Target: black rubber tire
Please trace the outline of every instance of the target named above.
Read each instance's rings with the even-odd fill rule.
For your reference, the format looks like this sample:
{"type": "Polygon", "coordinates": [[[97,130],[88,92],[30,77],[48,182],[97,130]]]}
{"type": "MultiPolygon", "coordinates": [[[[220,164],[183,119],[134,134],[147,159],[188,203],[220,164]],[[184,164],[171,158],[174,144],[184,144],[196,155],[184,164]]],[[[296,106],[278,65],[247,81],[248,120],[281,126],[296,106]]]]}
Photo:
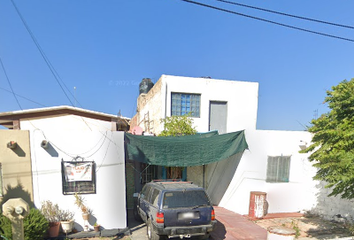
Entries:
{"type": "Polygon", "coordinates": [[[138,212],[137,206],[134,206],[133,211],[134,219],[137,221],[142,222],[142,220],[138,212]]]}
{"type": "Polygon", "coordinates": [[[147,224],[147,235],[149,240],[160,240],[160,236],[153,230],[152,224],[150,219],[148,219],[147,224]]]}
{"type": "Polygon", "coordinates": [[[210,236],[210,234],[208,233],[203,236],[201,236],[200,235],[199,240],[208,240],[210,236]]]}

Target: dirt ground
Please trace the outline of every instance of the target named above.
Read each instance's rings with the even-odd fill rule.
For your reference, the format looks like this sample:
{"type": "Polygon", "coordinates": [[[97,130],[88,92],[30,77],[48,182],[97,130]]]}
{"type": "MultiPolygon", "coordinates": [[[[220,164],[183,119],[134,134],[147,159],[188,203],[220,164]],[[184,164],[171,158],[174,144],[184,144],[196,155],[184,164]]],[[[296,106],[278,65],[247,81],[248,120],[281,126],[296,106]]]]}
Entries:
{"type": "Polygon", "coordinates": [[[265,219],[253,221],[264,229],[268,229],[268,227],[278,226],[282,226],[290,228],[295,230],[297,237],[297,239],[302,240],[309,239],[331,239],[349,237],[354,235],[349,229],[351,229],[353,225],[343,223],[335,222],[328,221],[324,220],[317,216],[306,215],[303,217],[295,217],[281,218],[265,219]]]}

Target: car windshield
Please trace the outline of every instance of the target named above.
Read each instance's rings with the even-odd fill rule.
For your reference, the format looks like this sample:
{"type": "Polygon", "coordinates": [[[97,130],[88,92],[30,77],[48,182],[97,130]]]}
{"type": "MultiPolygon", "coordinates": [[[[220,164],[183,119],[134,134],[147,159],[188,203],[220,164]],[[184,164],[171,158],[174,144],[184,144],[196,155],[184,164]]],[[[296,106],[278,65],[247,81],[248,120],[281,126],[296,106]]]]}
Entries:
{"type": "Polygon", "coordinates": [[[206,206],[210,205],[209,199],[208,198],[206,194],[203,190],[198,190],[196,191],[179,191],[165,192],[163,200],[163,208],[174,208],[193,207],[206,206]]]}

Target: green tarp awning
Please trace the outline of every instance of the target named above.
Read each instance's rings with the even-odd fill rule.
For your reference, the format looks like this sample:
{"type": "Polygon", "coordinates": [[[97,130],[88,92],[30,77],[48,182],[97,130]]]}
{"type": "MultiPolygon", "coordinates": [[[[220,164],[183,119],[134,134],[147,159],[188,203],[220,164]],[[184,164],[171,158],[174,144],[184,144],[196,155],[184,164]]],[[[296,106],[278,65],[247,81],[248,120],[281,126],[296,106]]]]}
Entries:
{"type": "Polygon", "coordinates": [[[134,160],[152,165],[169,166],[178,167],[195,166],[208,164],[225,159],[248,148],[248,145],[246,141],[244,131],[236,132],[218,135],[217,132],[212,132],[204,134],[199,134],[186,136],[172,137],[158,137],[134,135],[127,133],[125,135],[125,141],[127,145],[127,155],[129,160],[134,160]]]}

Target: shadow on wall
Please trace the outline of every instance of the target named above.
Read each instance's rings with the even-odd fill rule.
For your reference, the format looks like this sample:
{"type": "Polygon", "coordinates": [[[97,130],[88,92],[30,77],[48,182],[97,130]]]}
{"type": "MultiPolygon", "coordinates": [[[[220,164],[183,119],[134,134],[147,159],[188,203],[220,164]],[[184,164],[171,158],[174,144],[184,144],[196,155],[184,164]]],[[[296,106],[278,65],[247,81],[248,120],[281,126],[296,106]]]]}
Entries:
{"type": "Polygon", "coordinates": [[[41,147],[52,157],[58,157],[59,155],[58,153],[52,145],[52,144],[49,143],[51,142],[43,141],[42,140],[41,147]]]}
{"type": "Polygon", "coordinates": [[[11,185],[7,185],[7,187],[5,187],[5,192],[6,192],[2,198],[0,204],[0,212],[2,212],[2,205],[10,199],[15,198],[21,198],[28,203],[30,208],[31,208],[35,207],[33,201],[32,203],[31,197],[29,192],[25,191],[21,183],[20,182],[17,186],[13,187],[11,185]]]}
{"type": "Polygon", "coordinates": [[[244,152],[242,152],[232,156],[227,159],[211,164],[207,165],[207,191],[214,205],[218,205],[223,197],[229,185],[232,180],[244,152]]]}
{"type": "Polygon", "coordinates": [[[354,204],[354,200],[343,199],[339,196],[341,195],[328,197],[328,195],[332,192],[332,188],[326,188],[326,182],[319,182],[316,186],[318,192],[316,196],[317,198],[317,204],[310,211],[310,213],[317,215],[327,220],[332,220],[340,222],[348,222],[354,223],[354,210],[353,206],[354,204]]]}
{"type": "Polygon", "coordinates": [[[16,147],[17,148],[11,149],[18,157],[26,157],[26,153],[25,152],[21,147],[21,146],[17,144],[16,147]]]}

